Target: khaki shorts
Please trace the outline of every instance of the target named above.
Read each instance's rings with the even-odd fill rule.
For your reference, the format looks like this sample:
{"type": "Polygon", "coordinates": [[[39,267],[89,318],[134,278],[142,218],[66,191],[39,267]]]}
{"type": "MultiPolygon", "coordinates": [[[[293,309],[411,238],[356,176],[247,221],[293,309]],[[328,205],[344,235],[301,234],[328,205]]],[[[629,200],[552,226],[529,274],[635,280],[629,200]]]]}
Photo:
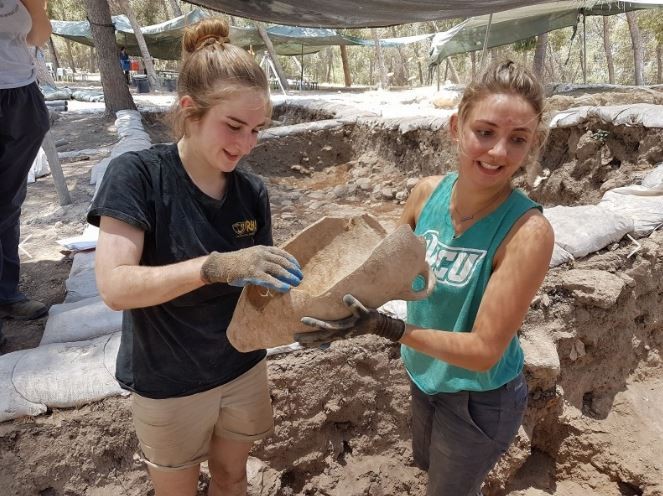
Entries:
{"type": "Polygon", "coordinates": [[[208,451],[212,435],[243,442],[251,442],[265,437],[272,433],[274,427],[271,400],[268,387],[266,360],[262,361],[233,381],[208,391],[184,397],[161,399],[152,399],[133,394],[132,408],[134,425],[146,463],[153,467],[164,470],[176,470],[196,465],[209,458],[208,451]]]}

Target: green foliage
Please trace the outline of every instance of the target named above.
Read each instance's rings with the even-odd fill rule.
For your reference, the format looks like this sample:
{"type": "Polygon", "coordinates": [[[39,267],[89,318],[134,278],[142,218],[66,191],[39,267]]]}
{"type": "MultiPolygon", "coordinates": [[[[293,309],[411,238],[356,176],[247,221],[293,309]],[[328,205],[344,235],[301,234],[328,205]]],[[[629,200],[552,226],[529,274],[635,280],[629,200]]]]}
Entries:
{"type": "Polygon", "coordinates": [[[663,43],[663,12],[659,9],[653,9],[645,15],[640,15],[638,21],[639,27],[646,32],[652,33],[657,43],[663,43]]]}
{"type": "Polygon", "coordinates": [[[599,129],[594,132],[591,136],[592,139],[602,144],[605,144],[610,135],[609,131],[599,129]]]}

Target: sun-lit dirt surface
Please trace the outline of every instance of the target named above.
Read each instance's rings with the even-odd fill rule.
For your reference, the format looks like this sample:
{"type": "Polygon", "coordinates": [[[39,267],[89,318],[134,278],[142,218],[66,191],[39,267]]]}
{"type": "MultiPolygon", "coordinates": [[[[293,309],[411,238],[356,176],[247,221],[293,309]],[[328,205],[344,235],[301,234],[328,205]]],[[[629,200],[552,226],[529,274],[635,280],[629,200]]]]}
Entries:
{"type": "MultiPolygon", "coordinates": [[[[635,257],[626,258],[632,247],[626,239],[594,255],[550,271],[520,333],[528,356],[529,408],[524,426],[512,449],[487,481],[484,494],[520,496],[663,496],[663,374],[660,354],[663,343],[663,233],[654,232],[635,257]]],[[[269,358],[276,434],[255,447],[250,465],[251,495],[425,495],[426,475],[412,465],[409,429],[409,389],[397,347],[368,336],[320,350],[301,351],[269,358]]],[[[421,129],[403,133],[397,128],[370,120],[266,142],[247,165],[262,175],[270,190],[276,243],[281,243],[322,216],[372,213],[389,229],[395,226],[405,198],[419,176],[451,169],[453,152],[442,129],[421,129]]],[[[140,461],[126,398],[109,398],[100,402],[0,424],[0,493],[10,495],[151,495],[150,483],[140,461]]],[[[551,175],[529,194],[546,205],[594,203],[607,188],[636,181],[662,157],[659,129],[612,127],[593,121],[580,127],[553,131],[541,162],[551,175]],[[602,146],[589,138],[600,129],[608,132],[602,146]]],[[[75,204],[60,208],[50,176],[30,185],[22,219],[24,256],[22,287],[31,296],[51,304],[61,302],[71,262],[54,240],[80,233],[93,189],[88,174],[98,156],[63,164],[75,204]]],[[[110,146],[115,140],[112,123],[94,114],[63,118],[54,125],[55,139],[72,139],[61,151],[110,146]]],[[[2,353],[38,346],[45,319],[32,322],[5,322],[4,331],[9,340],[2,353]]],[[[155,143],[168,140],[165,128],[151,115],[148,128],[155,143]]],[[[306,121],[308,114],[287,110],[275,116],[288,125],[306,121]]],[[[556,106],[574,106],[576,97],[552,97],[556,106]]],[[[209,479],[204,470],[199,482],[202,495],[209,479]]],[[[593,95],[589,97],[610,103],[618,97],[593,95]]],[[[331,116],[319,113],[313,117],[327,119],[331,116]]]]}

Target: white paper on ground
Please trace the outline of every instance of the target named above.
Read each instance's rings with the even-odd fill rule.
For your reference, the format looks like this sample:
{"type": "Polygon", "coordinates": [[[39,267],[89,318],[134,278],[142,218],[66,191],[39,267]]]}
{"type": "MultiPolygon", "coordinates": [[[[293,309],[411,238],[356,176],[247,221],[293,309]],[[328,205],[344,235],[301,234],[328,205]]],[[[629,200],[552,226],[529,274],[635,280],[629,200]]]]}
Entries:
{"type": "Polygon", "coordinates": [[[98,239],[99,229],[95,226],[87,224],[82,234],[81,235],[57,240],[57,243],[72,251],[84,251],[96,248],[97,241],[98,239]]]}

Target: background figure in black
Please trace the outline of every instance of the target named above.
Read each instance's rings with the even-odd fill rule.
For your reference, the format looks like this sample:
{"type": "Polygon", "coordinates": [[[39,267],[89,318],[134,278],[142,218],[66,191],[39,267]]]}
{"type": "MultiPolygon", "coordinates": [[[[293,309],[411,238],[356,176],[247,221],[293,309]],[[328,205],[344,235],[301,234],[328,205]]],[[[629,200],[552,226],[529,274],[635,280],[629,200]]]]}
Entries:
{"type": "MultiPolygon", "coordinates": [[[[49,126],[49,118],[43,97],[36,83],[36,70],[30,55],[29,46],[40,46],[48,40],[51,33],[51,26],[45,10],[46,0],[4,0],[0,5],[0,102],[0,318],[10,318],[28,320],[43,316],[48,308],[42,303],[30,300],[18,290],[20,261],[18,253],[21,207],[27,193],[26,178],[49,126]]],[[[5,340],[1,330],[2,321],[0,319],[0,347],[5,340]]]]}

